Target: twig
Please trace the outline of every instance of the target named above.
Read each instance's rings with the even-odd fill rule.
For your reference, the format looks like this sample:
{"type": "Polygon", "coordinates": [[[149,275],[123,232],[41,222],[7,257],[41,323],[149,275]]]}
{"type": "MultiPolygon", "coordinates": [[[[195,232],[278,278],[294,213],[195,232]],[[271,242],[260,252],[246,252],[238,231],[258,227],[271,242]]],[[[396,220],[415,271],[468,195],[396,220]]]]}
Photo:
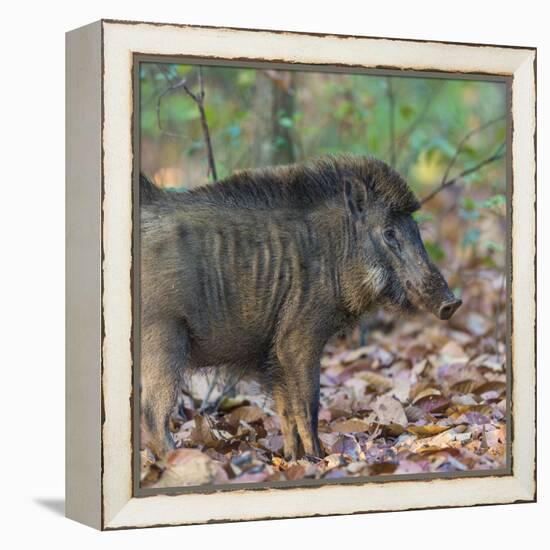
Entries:
{"type": "Polygon", "coordinates": [[[202,401],[201,405],[199,409],[199,413],[202,414],[208,409],[209,399],[212,392],[218,381],[218,377],[219,371],[216,371],[212,377],[209,384],[205,395],[202,401]]]}
{"type": "Polygon", "coordinates": [[[237,374],[233,374],[227,382],[222,391],[220,395],[214,403],[213,405],[213,409],[216,410],[218,409],[222,401],[226,396],[230,394],[239,382],[244,374],[245,369],[241,369],[237,374]]]}
{"type": "MultiPolygon", "coordinates": [[[[205,92],[201,66],[198,70],[199,92],[195,94],[189,89],[185,78],[175,84],[171,85],[158,96],[156,109],[158,126],[161,131],[165,132],[162,126],[161,117],[161,104],[164,97],[168,94],[183,89],[187,94],[196,104],[199,110],[201,124],[207,151],[209,170],[213,180],[217,182],[217,174],[212,144],[204,106],[205,92]]],[[[167,78],[165,73],[165,78],[167,78]]]]}
{"type": "Polygon", "coordinates": [[[220,394],[212,404],[208,403],[214,387],[218,384],[221,372],[219,369],[215,372],[210,382],[198,413],[203,413],[209,410],[212,412],[216,411],[224,398],[233,390],[245,374],[246,367],[242,367],[238,372],[232,372],[229,377],[224,383],[223,389],[220,394]]]}
{"type": "Polygon", "coordinates": [[[390,156],[390,165],[395,168],[396,156],[395,128],[395,97],[393,87],[393,82],[391,77],[387,77],[387,94],[389,106],[389,122],[390,144],[389,150],[390,156]]]}
{"type": "Polygon", "coordinates": [[[486,129],[492,125],[505,119],[505,116],[502,116],[489,121],[484,124],[473,129],[464,136],[457,146],[456,151],[449,163],[442,179],[442,183],[446,182],[450,173],[450,172],[459,156],[462,151],[464,144],[474,135],[486,129]]]}
{"type": "MultiPolygon", "coordinates": [[[[204,99],[205,95],[202,71],[202,67],[199,67],[199,77],[200,96],[199,94],[200,101],[194,98],[197,96],[191,95],[196,101],[199,108],[201,119],[201,123],[206,144],[209,164],[211,174],[214,181],[217,181],[217,174],[213,151],[210,134],[204,107],[204,99]]],[[[186,89],[187,93],[190,94],[189,90],[186,89]]]]}
{"type": "Polygon", "coordinates": [[[444,189],[453,185],[466,176],[476,172],[483,167],[498,160],[499,160],[505,156],[503,150],[506,144],[505,140],[497,149],[494,154],[470,168],[463,171],[451,180],[444,181],[424,198],[420,202],[422,205],[429,201],[437,194],[444,189]]]}

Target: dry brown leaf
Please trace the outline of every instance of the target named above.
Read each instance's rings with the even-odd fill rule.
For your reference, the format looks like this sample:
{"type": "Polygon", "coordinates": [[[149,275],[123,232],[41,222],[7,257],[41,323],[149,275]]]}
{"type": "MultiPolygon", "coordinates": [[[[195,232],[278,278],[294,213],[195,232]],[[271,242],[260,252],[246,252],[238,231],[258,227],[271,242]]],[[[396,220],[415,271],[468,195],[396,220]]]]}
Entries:
{"type": "Polygon", "coordinates": [[[369,386],[371,386],[380,392],[384,392],[389,390],[393,387],[392,380],[378,373],[370,371],[364,371],[359,374],[358,377],[367,382],[369,386]]]}
{"type": "Polygon", "coordinates": [[[421,391],[417,394],[415,396],[412,402],[414,404],[415,404],[422,399],[429,396],[439,396],[441,395],[441,391],[435,388],[431,387],[430,387],[421,391]]]}
{"type": "Polygon", "coordinates": [[[282,451],[283,447],[283,439],[282,435],[272,435],[274,436],[269,436],[265,438],[259,439],[258,442],[265,448],[272,452],[278,453],[282,451]]]}
{"type": "Polygon", "coordinates": [[[339,453],[351,461],[355,461],[359,459],[361,454],[361,449],[354,437],[347,435],[342,434],[335,443],[332,447],[331,452],[334,453],[339,453]]]}
{"type": "Polygon", "coordinates": [[[495,392],[502,395],[506,390],[506,383],[498,381],[490,381],[475,388],[475,393],[479,395],[489,392],[495,392]]]}
{"type": "Polygon", "coordinates": [[[303,478],[306,473],[306,466],[296,463],[289,466],[285,473],[285,477],[289,480],[295,480],[303,478]]]}
{"type": "Polygon", "coordinates": [[[204,453],[196,449],[177,449],[168,454],[166,462],[166,468],[159,480],[154,486],[158,488],[180,486],[200,485],[214,483],[225,483],[228,479],[227,475],[222,466],[214,461],[204,453]]]}
{"type": "Polygon", "coordinates": [[[461,360],[467,360],[468,358],[462,346],[453,340],[449,340],[440,350],[440,354],[457,362],[461,360]]]}
{"type": "Polygon", "coordinates": [[[340,362],[345,365],[350,364],[362,358],[368,357],[369,353],[371,353],[376,350],[376,346],[364,346],[366,347],[361,347],[346,353],[344,358],[340,362]]]}
{"type": "Polygon", "coordinates": [[[369,471],[370,475],[374,476],[379,475],[386,475],[393,474],[397,468],[397,463],[379,463],[377,464],[373,464],[369,466],[369,471]]]}
{"type": "Polygon", "coordinates": [[[404,433],[405,429],[404,425],[393,423],[388,424],[376,424],[373,428],[373,434],[377,434],[375,430],[379,431],[380,435],[385,436],[396,437],[404,433]]]}
{"type": "Polygon", "coordinates": [[[410,405],[405,408],[405,410],[408,421],[413,423],[418,421],[424,417],[426,413],[423,409],[414,405],[410,405]]]}
{"type": "Polygon", "coordinates": [[[432,394],[424,397],[415,402],[415,405],[428,413],[438,413],[444,411],[448,407],[450,403],[450,399],[444,396],[432,394]]]}
{"type": "Polygon", "coordinates": [[[343,458],[341,453],[334,453],[326,456],[320,463],[319,467],[321,471],[326,472],[338,467],[346,464],[343,458]]]}
{"type": "Polygon", "coordinates": [[[363,473],[368,467],[368,465],[366,461],[356,461],[358,462],[353,462],[347,465],[346,469],[350,474],[355,475],[363,473]]]}
{"type": "Polygon", "coordinates": [[[472,393],[475,388],[479,385],[477,381],[469,379],[455,383],[451,386],[450,391],[464,394],[468,394],[472,393]]]}
{"type": "Polygon", "coordinates": [[[409,399],[411,391],[411,386],[410,382],[400,377],[393,380],[393,387],[390,392],[392,395],[402,403],[406,403],[409,399]]]}
{"type": "Polygon", "coordinates": [[[197,414],[194,418],[195,427],[191,430],[190,439],[195,445],[204,445],[210,447],[217,447],[220,443],[219,439],[215,437],[208,421],[204,416],[197,414]]]}
{"type": "Polygon", "coordinates": [[[420,437],[425,437],[437,435],[451,428],[451,426],[443,426],[435,424],[428,424],[424,425],[409,425],[406,430],[420,437]]]}
{"type": "Polygon", "coordinates": [[[230,414],[225,417],[227,423],[234,426],[238,425],[241,420],[248,423],[256,422],[262,419],[267,416],[264,410],[257,406],[251,405],[253,406],[242,406],[234,409],[230,414]]]}
{"type": "Polygon", "coordinates": [[[340,432],[351,433],[358,432],[367,432],[369,429],[369,424],[363,420],[355,418],[333,422],[331,426],[334,432],[340,432]]]}
{"type": "Polygon", "coordinates": [[[505,363],[504,358],[494,354],[481,354],[472,360],[470,364],[476,367],[483,367],[491,370],[497,372],[503,372],[505,363]]]}
{"type": "Polygon", "coordinates": [[[472,312],[467,315],[466,321],[466,327],[468,331],[476,336],[483,336],[491,329],[492,325],[487,319],[478,313],[472,312]]]}
{"type": "Polygon", "coordinates": [[[376,413],[379,423],[387,425],[393,424],[406,425],[408,422],[404,409],[400,402],[390,395],[384,395],[377,398],[372,405],[372,410],[376,413]]]}

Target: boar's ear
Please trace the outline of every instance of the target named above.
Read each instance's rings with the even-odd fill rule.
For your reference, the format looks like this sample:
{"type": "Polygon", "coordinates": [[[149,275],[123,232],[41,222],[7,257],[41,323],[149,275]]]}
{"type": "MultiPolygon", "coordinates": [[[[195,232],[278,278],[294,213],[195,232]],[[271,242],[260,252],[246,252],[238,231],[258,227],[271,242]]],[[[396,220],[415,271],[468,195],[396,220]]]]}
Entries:
{"type": "Polygon", "coordinates": [[[344,181],[344,194],[345,204],[352,218],[356,220],[364,218],[366,209],[367,199],[367,189],[365,184],[357,178],[346,178],[344,181]]]}

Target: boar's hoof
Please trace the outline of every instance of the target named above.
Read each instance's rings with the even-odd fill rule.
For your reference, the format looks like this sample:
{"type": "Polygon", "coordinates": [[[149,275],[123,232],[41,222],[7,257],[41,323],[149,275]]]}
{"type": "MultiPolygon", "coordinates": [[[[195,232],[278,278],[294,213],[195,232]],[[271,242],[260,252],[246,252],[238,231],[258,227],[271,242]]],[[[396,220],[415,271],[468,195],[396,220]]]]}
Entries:
{"type": "Polygon", "coordinates": [[[319,463],[322,459],[321,454],[318,456],[313,455],[305,454],[303,458],[308,461],[315,464],[319,463]]]}
{"type": "Polygon", "coordinates": [[[443,303],[440,307],[438,311],[438,317],[443,320],[449,320],[452,316],[460,306],[463,302],[459,299],[453,299],[453,300],[443,303]]]}

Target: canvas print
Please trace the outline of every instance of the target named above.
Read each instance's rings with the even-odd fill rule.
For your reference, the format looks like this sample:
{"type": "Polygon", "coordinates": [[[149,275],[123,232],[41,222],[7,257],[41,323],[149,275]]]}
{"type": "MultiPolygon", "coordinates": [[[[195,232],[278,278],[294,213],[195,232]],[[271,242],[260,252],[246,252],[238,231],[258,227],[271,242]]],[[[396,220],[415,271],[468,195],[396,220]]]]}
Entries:
{"type": "Polygon", "coordinates": [[[507,179],[508,93],[505,82],[455,77],[356,73],[293,67],[204,65],[153,60],[140,62],[135,88],[140,100],[135,119],[139,168],[136,172],[135,291],[134,363],[136,374],[136,454],[141,488],[149,491],[358,482],[404,477],[496,474],[510,467],[507,276],[509,263],[507,179]]]}

